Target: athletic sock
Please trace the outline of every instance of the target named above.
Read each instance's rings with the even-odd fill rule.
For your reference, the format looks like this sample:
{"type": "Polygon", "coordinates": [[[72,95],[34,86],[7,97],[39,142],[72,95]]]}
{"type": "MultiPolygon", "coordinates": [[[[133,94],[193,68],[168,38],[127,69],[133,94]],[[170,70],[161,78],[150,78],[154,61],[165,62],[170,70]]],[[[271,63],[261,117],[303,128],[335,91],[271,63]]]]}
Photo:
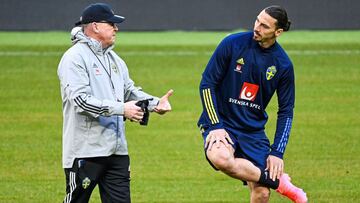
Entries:
{"type": "Polygon", "coordinates": [[[261,173],[260,178],[258,182],[259,183],[267,187],[274,189],[274,190],[278,188],[279,186],[279,179],[276,179],[274,182],[271,178],[270,180],[270,176],[269,171],[261,170],[261,173]]]}

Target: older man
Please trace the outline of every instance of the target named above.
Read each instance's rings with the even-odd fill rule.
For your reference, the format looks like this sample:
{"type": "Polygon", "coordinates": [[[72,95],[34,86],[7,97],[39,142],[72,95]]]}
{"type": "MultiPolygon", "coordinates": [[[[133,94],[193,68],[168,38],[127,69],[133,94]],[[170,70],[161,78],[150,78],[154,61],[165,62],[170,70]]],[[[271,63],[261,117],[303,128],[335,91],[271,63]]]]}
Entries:
{"type": "Polygon", "coordinates": [[[108,4],[98,3],[89,5],[83,12],[80,21],[75,25],[83,27],[72,33],[73,46],[65,52],[58,66],[58,74],[60,81],[63,106],[63,165],[66,177],[66,196],[63,202],[88,202],[94,187],[98,184],[102,202],[121,202],[126,203],[130,202],[130,165],[124,125],[126,119],[136,122],[142,121],[145,113],[154,111],[162,115],[172,109],[167,98],[173,94],[171,89],[160,99],[144,92],[139,88],[135,87],[133,82],[129,76],[128,69],[124,61],[112,50],[114,45],[118,29],[117,24],[124,21],[124,17],[115,15],[108,4]],[[140,100],[147,105],[139,107],[140,100]]]}

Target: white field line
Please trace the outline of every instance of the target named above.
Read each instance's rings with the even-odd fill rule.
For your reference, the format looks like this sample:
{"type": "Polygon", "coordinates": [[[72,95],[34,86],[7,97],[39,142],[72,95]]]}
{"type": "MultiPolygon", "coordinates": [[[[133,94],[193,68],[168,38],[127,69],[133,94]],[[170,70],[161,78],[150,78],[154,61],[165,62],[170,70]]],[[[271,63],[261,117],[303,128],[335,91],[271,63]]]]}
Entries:
{"type": "MultiPolygon", "coordinates": [[[[173,51],[136,51],[122,52],[118,55],[131,56],[196,56],[205,55],[209,56],[214,52],[198,51],[173,51]]],[[[308,56],[315,55],[360,55],[360,50],[287,50],[288,55],[310,55],[308,56]]],[[[32,57],[57,56],[61,57],[64,52],[50,51],[45,52],[39,51],[0,51],[0,57],[9,56],[21,56],[25,57],[27,56],[32,57]]]]}

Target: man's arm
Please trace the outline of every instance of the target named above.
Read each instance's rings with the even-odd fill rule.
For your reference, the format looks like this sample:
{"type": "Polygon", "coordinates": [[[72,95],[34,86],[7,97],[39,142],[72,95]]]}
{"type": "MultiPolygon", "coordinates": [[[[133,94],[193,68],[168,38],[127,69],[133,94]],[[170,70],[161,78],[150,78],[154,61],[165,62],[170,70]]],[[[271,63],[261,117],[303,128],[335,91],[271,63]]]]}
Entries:
{"type": "Polygon", "coordinates": [[[283,174],[284,168],[283,156],[289,137],[292,124],[294,103],[295,98],[295,94],[294,75],[293,68],[291,65],[286,71],[279,82],[279,86],[277,90],[278,102],[279,108],[277,120],[277,125],[274,140],[269,157],[267,159],[267,166],[266,170],[269,170],[270,174],[270,178],[274,180],[279,177],[283,174]]]}
{"type": "Polygon", "coordinates": [[[228,38],[225,38],[219,45],[216,49],[214,53],[208,63],[205,70],[202,75],[202,79],[200,83],[200,94],[203,110],[203,118],[199,124],[211,130],[219,129],[223,128],[222,120],[218,112],[218,106],[216,96],[216,91],[218,91],[219,85],[223,78],[225,73],[228,68],[230,62],[231,52],[231,44],[228,38]]]}
{"type": "Polygon", "coordinates": [[[279,83],[279,86],[277,90],[278,102],[279,109],[277,119],[277,125],[273,144],[271,147],[271,154],[282,159],[288,142],[292,125],[293,116],[293,112],[295,100],[295,92],[294,71],[292,66],[287,69],[279,83]]]}

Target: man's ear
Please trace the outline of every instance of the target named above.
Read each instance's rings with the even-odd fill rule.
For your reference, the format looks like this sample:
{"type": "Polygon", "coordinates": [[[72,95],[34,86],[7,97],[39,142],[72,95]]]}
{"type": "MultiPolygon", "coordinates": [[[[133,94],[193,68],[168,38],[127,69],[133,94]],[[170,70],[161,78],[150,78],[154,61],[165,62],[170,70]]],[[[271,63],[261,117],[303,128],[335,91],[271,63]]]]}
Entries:
{"type": "Polygon", "coordinates": [[[99,30],[96,22],[92,22],[91,25],[94,33],[99,33],[100,31],[99,30]]]}
{"type": "Polygon", "coordinates": [[[275,36],[278,37],[285,31],[281,28],[277,29],[275,32],[275,36]]]}

